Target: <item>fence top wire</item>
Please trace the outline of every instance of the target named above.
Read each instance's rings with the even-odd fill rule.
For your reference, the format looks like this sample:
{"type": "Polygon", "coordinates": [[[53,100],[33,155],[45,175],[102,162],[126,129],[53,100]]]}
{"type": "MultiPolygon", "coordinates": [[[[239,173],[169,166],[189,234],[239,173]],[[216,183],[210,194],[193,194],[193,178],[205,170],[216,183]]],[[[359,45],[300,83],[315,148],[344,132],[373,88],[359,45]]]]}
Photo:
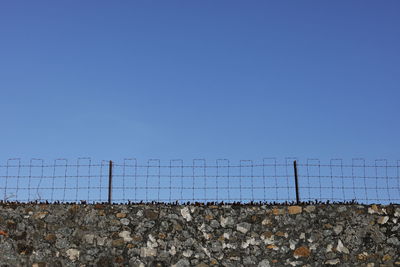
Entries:
{"type": "Polygon", "coordinates": [[[280,159],[272,157],[258,160],[245,160],[231,161],[227,159],[208,160],[204,159],[194,159],[190,161],[175,159],[164,161],[153,159],[142,161],[132,158],[112,162],[112,172],[109,171],[110,160],[93,160],[89,158],[79,158],[74,160],[58,159],[47,161],[36,158],[28,160],[12,158],[0,163],[0,197],[4,201],[14,201],[27,202],[31,201],[68,202],[74,201],[101,202],[171,202],[238,202],[245,203],[253,201],[266,202],[294,202],[298,194],[301,201],[320,201],[343,202],[354,201],[367,204],[374,203],[384,204],[391,203],[400,203],[400,160],[389,161],[385,159],[367,160],[363,158],[356,158],[348,160],[337,158],[325,161],[313,158],[302,160],[290,157],[280,159]],[[297,162],[298,191],[296,192],[293,161],[297,162]]]}

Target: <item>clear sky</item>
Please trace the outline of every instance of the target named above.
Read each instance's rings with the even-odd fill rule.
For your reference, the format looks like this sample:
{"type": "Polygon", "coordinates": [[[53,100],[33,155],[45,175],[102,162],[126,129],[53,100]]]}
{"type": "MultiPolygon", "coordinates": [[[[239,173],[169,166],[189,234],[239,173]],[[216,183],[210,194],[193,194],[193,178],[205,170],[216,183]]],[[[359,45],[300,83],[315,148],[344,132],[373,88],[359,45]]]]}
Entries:
{"type": "Polygon", "coordinates": [[[149,158],[172,159],[260,159],[271,156],[327,159],[339,157],[349,159],[354,157],[399,159],[400,137],[400,1],[173,1],[16,1],[0,2],[0,160],[17,157],[28,160],[32,157],[46,159],[87,157],[118,160],[131,156],[145,161],[149,158]]]}

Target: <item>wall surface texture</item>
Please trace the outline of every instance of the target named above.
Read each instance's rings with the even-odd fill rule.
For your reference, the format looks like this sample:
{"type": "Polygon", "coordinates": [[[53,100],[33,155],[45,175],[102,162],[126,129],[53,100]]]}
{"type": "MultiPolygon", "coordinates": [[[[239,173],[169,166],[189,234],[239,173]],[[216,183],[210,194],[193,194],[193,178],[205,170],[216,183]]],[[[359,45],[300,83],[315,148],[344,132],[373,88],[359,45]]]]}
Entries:
{"type": "Polygon", "coordinates": [[[400,205],[377,206],[353,205],[319,205],[286,206],[228,205],[215,206],[140,204],[131,205],[79,204],[36,204],[2,203],[0,207],[0,266],[178,266],[195,266],[199,267],[214,266],[375,266],[400,266],[400,205]]]}

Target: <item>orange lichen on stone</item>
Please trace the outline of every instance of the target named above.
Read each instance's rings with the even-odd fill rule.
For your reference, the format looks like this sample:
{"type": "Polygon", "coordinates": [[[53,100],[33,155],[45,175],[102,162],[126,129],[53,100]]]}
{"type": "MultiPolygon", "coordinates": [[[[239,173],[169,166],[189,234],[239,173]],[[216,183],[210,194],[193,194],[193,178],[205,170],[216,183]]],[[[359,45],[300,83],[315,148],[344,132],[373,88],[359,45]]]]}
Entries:
{"type": "Polygon", "coordinates": [[[273,234],[272,232],[266,232],[262,233],[262,236],[265,238],[270,238],[274,235],[273,234]]]}
{"type": "Polygon", "coordinates": [[[275,245],[271,244],[272,245],[268,245],[267,248],[270,249],[276,250],[279,248],[275,245]]]}
{"type": "Polygon", "coordinates": [[[33,218],[34,219],[42,219],[49,213],[46,211],[42,212],[38,212],[36,213],[32,216],[33,218]]]}
{"type": "Polygon", "coordinates": [[[379,209],[377,205],[376,204],[372,204],[374,205],[371,205],[371,209],[375,211],[375,212],[379,212],[379,209]]]}
{"type": "Polygon", "coordinates": [[[45,239],[46,241],[55,242],[57,238],[56,235],[52,234],[47,234],[45,237],[45,239]]]}
{"type": "Polygon", "coordinates": [[[98,210],[98,215],[101,216],[105,216],[105,211],[103,210],[98,210]]]}
{"type": "Polygon", "coordinates": [[[279,231],[275,233],[276,236],[283,237],[285,236],[285,233],[280,231],[279,231]]]}
{"type": "Polygon", "coordinates": [[[8,236],[8,233],[4,231],[0,230],[0,235],[4,236],[8,236]]]}
{"type": "Polygon", "coordinates": [[[132,238],[134,241],[139,242],[143,240],[143,238],[139,235],[133,235],[132,238]]]}
{"type": "Polygon", "coordinates": [[[77,212],[79,209],[79,205],[75,205],[77,204],[73,205],[73,206],[69,208],[69,212],[72,213],[77,213],[77,212]]]}
{"type": "Polygon", "coordinates": [[[359,215],[365,214],[365,211],[361,209],[357,210],[354,212],[359,215]]]}
{"type": "Polygon", "coordinates": [[[105,207],[105,205],[104,204],[100,204],[98,203],[94,205],[94,209],[104,209],[105,207]]]}
{"type": "Polygon", "coordinates": [[[368,258],[368,254],[364,253],[361,253],[357,255],[357,259],[361,261],[364,261],[368,258]]]}
{"type": "Polygon", "coordinates": [[[219,262],[215,259],[211,259],[210,264],[213,265],[217,265],[218,263],[219,262]]]}
{"type": "Polygon", "coordinates": [[[392,259],[392,256],[388,254],[387,254],[383,256],[382,260],[384,261],[388,261],[392,259]]]}
{"type": "Polygon", "coordinates": [[[166,237],[167,236],[163,233],[159,233],[158,236],[160,239],[165,239],[166,237]]]}
{"type": "Polygon", "coordinates": [[[297,257],[309,257],[310,255],[310,251],[307,246],[303,246],[298,248],[294,251],[294,256],[297,257]]]}
{"type": "Polygon", "coordinates": [[[211,215],[205,215],[205,219],[208,220],[212,220],[214,217],[211,215]]]}
{"type": "Polygon", "coordinates": [[[289,206],[288,209],[288,213],[291,214],[297,214],[302,213],[302,207],[300,206],[289,206]]]}
{"type": "Polygon", "coordinates": [[[275,208],[272,210],[273,215],[280,215],[284,214],[284,210],[283,209],[279,209],[275,208]]]}

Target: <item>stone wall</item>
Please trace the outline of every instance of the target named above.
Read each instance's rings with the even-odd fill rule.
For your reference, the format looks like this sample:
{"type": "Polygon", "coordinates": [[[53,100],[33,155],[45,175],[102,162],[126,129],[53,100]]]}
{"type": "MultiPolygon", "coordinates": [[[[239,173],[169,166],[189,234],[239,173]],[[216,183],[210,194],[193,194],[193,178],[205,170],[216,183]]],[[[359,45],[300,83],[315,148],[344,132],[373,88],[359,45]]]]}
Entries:
{"type": "Polygon", "coordinates": [[[400,266],[400,205],[377,206],[353,205],[304,205],[300,206],[240,205],[227,205],[215,206],[193,205],[133,204],[129,205],[81,204],[36,204],[2,203],[0,207],[0,266],[181,266],[262,266],[400,266]]]}

